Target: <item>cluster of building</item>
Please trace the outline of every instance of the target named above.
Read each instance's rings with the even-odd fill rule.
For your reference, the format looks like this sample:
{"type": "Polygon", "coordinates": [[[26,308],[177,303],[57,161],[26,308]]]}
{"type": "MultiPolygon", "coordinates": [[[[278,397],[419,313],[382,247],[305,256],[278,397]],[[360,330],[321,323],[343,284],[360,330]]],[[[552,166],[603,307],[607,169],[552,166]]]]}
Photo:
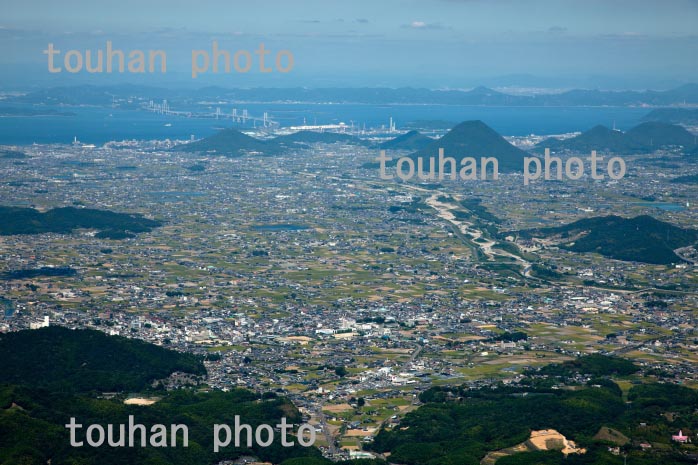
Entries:
{"type": "MultiPolygon", "coordinates": [[[[362,420],[322,413],[328,405],[351,403],[357,396],[368,400],[407,398],[409,406],[434,382],[477,386],[517,382],[526,370],[594,351],[632,358],[665,381],[696,381],[696,267],[685,263],[678,268],[600,259],[598,256],[574,254],[549,245],[516,239],[516,230],[559,224],[581,214],[604,214],[618,207],[607,199],[614,196],[640,199],[640,195],[683,196],[673,184],[648,182],[653,168],[642,163],[622,186],[608,182],[592,186],[532,184],[521,194],[521,180],[504,176],[498,183],[462,183],[440,187],[453,190],[455,200],[476,197],[502,221],[496,227],[509,232],[520,253],[537,254],[566,279],[548,280],[527,274],[516,260],[477,252],[477,240],[465,238],[424,201],[433,196],[435,186],[386,183],[362,166],[376,155],[369,149],[338,144],[315,146],[277,157],[248,158],[194,155],[169,150],[176,142],[123,142],[98,147],[47,145],[28,148],[29,158],[19,163],[2,160],[0,196],[6,203],[44,209],[69,205],[143,214],[162,221],[163,226],[123,241],[98,238],[95,229],[76,230],[71,234],[0,236],[0,294],[5,310],[0,332],[55,325],[100,330],[206,356],[208,386],[221,389],[245,388],[286,393],[327,433],[334,420],[347,428],[364,428],[362,420]],[[76,273],[15,279],[1,273],[64,267],[76,273]]],[[[684,224],[691,219],[691,210],[672,210],[664,213],[668,220],[684,224]]],[[[464,209],[471,227],[486,235],[487,224],[464,209]]],[[[386,421],[368,416],[371,429],[386,421]]],[[[328,455],[341,453],[328,441],[328,455]]]]}

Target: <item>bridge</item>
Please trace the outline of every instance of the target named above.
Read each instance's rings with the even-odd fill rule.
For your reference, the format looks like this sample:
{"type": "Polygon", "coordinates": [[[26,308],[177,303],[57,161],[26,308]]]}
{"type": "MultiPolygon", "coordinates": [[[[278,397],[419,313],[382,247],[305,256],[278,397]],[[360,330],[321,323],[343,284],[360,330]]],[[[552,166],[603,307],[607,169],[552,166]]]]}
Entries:
{"type": "Polygon", "coordinates": [[[220,107],[216,107],[215,112],[202,112],[173,110],[165,99],[160,104],[150,100],[144,107],[145,110],[161,115],[187,117],[188,118],[229,119],[236,123],[244,125],[251,124],[255,127],[259,126],[267,128],[279,126],[279,123],[271,119],[266,111],[261,117],[251,115],[247,109],[240,109],[234,108],[230,111],[222,111],[220,107]]]}

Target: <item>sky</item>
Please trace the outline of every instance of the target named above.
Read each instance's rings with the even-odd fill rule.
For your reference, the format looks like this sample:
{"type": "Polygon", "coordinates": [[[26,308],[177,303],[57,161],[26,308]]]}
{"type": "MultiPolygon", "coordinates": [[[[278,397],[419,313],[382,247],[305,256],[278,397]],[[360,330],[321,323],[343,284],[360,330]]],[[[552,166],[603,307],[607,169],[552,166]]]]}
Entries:
{"type": "Polygon", "coordinates": [[[187,85],[336,87],[369,86],[451,88],[470,88],[476,85],[559,88],[666,88],[698,80],[698,0],[585,0],[446,0],[252,1],[220,0],[194,2],[173,0],[103,2],[79,0],[0,1],[0,63],[6,71],[0,81],[2,87],[78,82],[102,83],[133,82],[155,85],[187,85]],[[160,49],[167,53],[167,74],[49,73],[44,51],[50,42],[63,53],[72,49],[80,51],[104,49],[107,40],[124,51],[160,49]],[[294,57],[293,69],[286,73],[202,73],[195,80],[191,76],[191,50],[210,50],[214,40],[232,55],[238,50],[255,51],[262,42],[270,52],[271,61],[279,50],[288,50],[294,57]]]}

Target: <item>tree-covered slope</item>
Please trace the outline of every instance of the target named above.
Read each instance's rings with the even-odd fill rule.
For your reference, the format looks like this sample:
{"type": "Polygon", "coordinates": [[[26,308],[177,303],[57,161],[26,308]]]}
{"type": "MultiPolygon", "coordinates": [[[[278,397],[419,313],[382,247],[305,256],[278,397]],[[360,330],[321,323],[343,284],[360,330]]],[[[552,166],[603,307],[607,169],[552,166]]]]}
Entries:
{"type": "Polygon", "coordinates": [[[388,453],[390,462],[411,465],[476,465],[493,463],[484,459],[492,452],[504,450],[496,464],[593,465],[622,465],[623,457],[610,452],[608,447],[617,445],[598,432],[613,430],[626,440],[621,448],[629,463],[641,465],[691,463],[692,446],[678,447],[672,443],[671,436],[681,430],[692,436],[698,427],[698,393],[692,389],[676,385],[655,383],[645,379],[646,384],[632,385],[624,398],[621,388],[612,380],[613,376],[626,377],[639,369],[627,360],[596,355],[581,357],[575,361],[549,366],[529,374],[515,385],[475,388],[466,385],[458,387],[441,386],[433,387],[421,394],[420,398],[425,404],[406,415],[397,427],[385,427],[379,431],[371,448],[377,452],[388,453]],[[512,449],[515,445],[526,444],[531,431],[555,430],[585,449],[584,453],[573,453],[566,456],[557,451],[529,451],[512,449]],[[652,444],[652,448],[644,449],[639,444],[652,444]],[[590,378],[579,373],[595,372],[590,378]]]}
{"type": "Polygon", "coordinates": [[[103,210],[84,208],[66,207],[52,209],[42,213],[32,208],[0,206],[0,235],[58,233],[69,233],[76,229],[99,229],[104,237],[113,237],[117,238],[130,237],[131,233],[149,232],[154,228],[163,225],[160,221],[148,219],[136,214],[119,213],[103,210]]]}
{"type": "Polygon", "coordinates": [[[679,262],[680,258],[674,253],[675,249],[695,244],[698,240],[698,230],[683,228],[656,219],[648,215],[626,218],[614,215],[583,219],[563,226],[525,231],[521,232],[523,236],[548,237],[566,249],[577,252],[594,252],[614,259],[656,264],[667,264],[679,262]]]}
{"type": "Polygon", "coordinates": [[[138,391],[148,388],[153,380],[165,378],[175,371],[190,373],[196,375],[205,375],[205,369],[200,359],[194,355],[176,352],[138,340],[115,336],[108,336],[102,332],[91,330],[73,330],[56,326],[45,328],[0,334],[0,383],[22,385],[53,390],[82,392],[95,391],[138,391]]]}

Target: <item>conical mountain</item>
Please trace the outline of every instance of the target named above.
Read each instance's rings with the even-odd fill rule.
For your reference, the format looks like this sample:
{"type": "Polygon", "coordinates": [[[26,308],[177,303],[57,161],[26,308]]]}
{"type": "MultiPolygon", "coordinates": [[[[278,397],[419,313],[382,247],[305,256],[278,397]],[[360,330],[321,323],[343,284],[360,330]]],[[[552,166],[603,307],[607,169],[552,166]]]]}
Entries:
{"type": "Polygon", "coordinates": [[[599,125],[575,137],[562,140],[552,138],[547,139],[536,145],[535,151],[542,153],[545,148],[550,148],[553,152],[565,151],[585,153],[595,150],[601,153],[608,152],[622,154],[649,153],[661,148],[673,146],[683,146],[686,152],[690,152],[692,148],[696,146],[697,138],[683,127],[666,123],[652,121],[643,123],[630,129],[625,133],[599,125]]]}
{"type": "Polygon", "coordinates": [[[480,157],[493,157],[497,159],[500,172],[521,171],[523,158],[529,154],[508,142],[499,134],[480,120],[464,121],[453,128],[441,138],[432,142],[424,148],[411,155],[411,158],[416,159],[421,157],[426,160],[424,166],[428,166],[428,157],[434,157],[438,159],[438,148],[443,148],[445,157],[455,158],[457,162],[466,157],[473,157],[479,160],[480,157]]]}
{"type": "Polygon", "coordinates": [[[415,130],[413,130],[395,138],[382,143],[380,146],[381,149],[400,150],[419,150],[429,145],[429,144],[435,140],[415,130]]]}
{"type": "Polygon", "coordinates": [[[631,150],[632,146],[622,132],[614,130],[602,125],[597,125],[577,136],[572,138],[561,140],[552,138],[544,140],[536,146],[536,151],[543,152],[546,147],[553,151],[566,151],[588,153],[594,150],[601,152],[614,152],[625,153],[631,150]]]}
{"type": "Polygon", "coordinates": [[[681,126],[660,122],[645,122],[629,130],[624,134],[643,146],[658,148],[672,146],[692,147],[698,145],[698,138],[681,126]]]}

